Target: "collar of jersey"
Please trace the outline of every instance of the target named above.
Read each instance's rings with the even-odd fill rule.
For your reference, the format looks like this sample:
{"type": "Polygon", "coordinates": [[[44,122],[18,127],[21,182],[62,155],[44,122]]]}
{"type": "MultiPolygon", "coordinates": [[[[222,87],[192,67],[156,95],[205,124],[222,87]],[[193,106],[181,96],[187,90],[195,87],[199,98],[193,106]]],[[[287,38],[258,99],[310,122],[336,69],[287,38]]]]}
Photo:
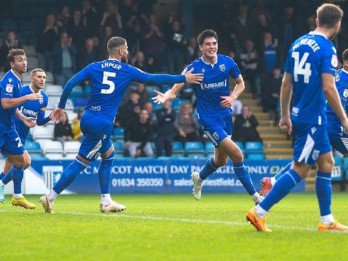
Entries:
{"type": "Polygon", "coordinates": [[[206,64],[207,65],[213,65],[218,63],[218,55],[216,55],[216,62],[214,63],[209,63],[205,61],[203,55],[201,58],[202,62],[206,64]]]}
{"type": "Polygon", "coordinates": [[[120,62],[118,59],[114,58],[108,58],[108,60],[114,60],[120,62]]]}
{"type": "Polygon", "coordinates": [[[20,82],[21,84],[21,79],[17,76],[13,70],[12,69],[10,70],[12,73],[20,82]]]}
{"type": "Polygon", "coordinates": [[[327,38],[324,34],[319,32],[312,31],[308,34],[322,35],[320,36],[323,36],[326,40],[327,38]]]}
{"type": "Polygon", "coordinates": [[[348,70],[347,72],[346,70],[342,68],[342,71],[347,74],[348,74],[348,70]]]}

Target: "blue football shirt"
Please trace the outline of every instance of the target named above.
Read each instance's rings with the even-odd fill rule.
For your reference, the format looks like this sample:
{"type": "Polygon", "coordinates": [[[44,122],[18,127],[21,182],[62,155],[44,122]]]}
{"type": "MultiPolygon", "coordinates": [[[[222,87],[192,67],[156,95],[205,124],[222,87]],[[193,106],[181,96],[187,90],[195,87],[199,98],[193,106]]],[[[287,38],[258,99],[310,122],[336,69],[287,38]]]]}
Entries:
{"type": "MultiPolygon", "coordinates": [[[[342,69],[341,70],[337,70],[336,77],[336,87],[338,91],[343,108],[346,108],[348,103],[348,72],[342,69]]],[[[327,130],[329,134],[340,135],[342,135],[344,131],[343,126],[342,128],[340,120],[337,116],[329,104],[328,103],[326,108],[327,120],[327,130]]]]}
{"type": "Polygon", "coordinates": [[[296,40],[289,49],[285,66],[285,71],[292,75],[293,95],[293,106],[291,110],[291,117],[292,121],[322,125],[326,123],[325,104],[326,100],[322,88],[322,74],[325,73],[335,75],[337,60],[336,50],[333,45],[334,44],[322,34],[311,32],[296,40]]]}
{"type": "Polygon", "coordinates": [[[223,118],[232,113],[232,108],[223,108],[220,104],[222,100],[221,96],[229,96],[230,92],[230,87],[229,78],[231,77],[234,79],[238,78],[240,74],[239,68],[232,58],[227,56],[218,54],[217,57],[217,62],[214,64],[209,64],[204,61],[203,57],[199,58],[194,61],[186,68],[184,72],[193,68],[194,68],[193,73],[204,73],[204,79],[202,83],[192,85],[197,99],[197,111],[199,118],[219,117],[223,118]]]}
{"type": "Polygon", "coordinates": [[[172,84],[184,82],[186,79],[184,75],[151,74],[144,72],[137,68],[114,59],[110,59],[102,61],[95,62],[87,66],[71,78],[65,86],[58,107],[61,108],[65,108],[66,101],[71,91],[74,86],[88,80],[90,81],[91,89],[89,100],[85,110],[99,115],[112,121],[116,115],[118,109],[127,88],[131,82],[135,81],[150,84],[172,84]]]}
{"type": "MultiPolygon", "coordinates": [[[[50,120],[49,117],[45,117],[45,112],[48,102],[48,97],[46,93],[42,90],[40,90],[40,92],[43,97],[42,99],[37,100],[27,101],[17,108],[21,111],[21,113],[27,117],[31,117],[36,118],[37,122],[37,125],[42,125],[46,123],[50,120]]],[[[22,142],[24,142],[27,136],[29,131],[29,127],[26,126],[20,119],[16,118],[15,121],[16,128],[19,136],[21,138],[22,142]]],[[[21,92],[21,96],[27,95],[35,92],[29,87],[31,86],[27,85],[22,87],[21,92]]]]}
{"type": "MultiPolygon", "coordinates": [[[[15,74],[12,70],[9,70],[4,76],[1,81],[0,83],[1,99],[4,98],[19,98],[21,95],[21,90],[22,86],[21,81],[15,74]]],[[[1,132],[6,131],[15,125],[15,113],[17,108],[4,109],[0,102],[0,130],[1,132]]]]}

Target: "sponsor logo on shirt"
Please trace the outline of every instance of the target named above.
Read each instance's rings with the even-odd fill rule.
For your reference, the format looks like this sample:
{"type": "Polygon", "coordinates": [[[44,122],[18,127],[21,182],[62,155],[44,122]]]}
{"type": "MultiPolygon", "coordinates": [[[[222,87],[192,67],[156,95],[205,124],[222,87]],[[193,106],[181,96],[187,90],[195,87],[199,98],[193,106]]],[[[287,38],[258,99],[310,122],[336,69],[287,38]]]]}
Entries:
{"type": "Polygon", "coordinates": [[[13,85],[11,84],[7,84],[6,87],[6,92],[11,93],[13,90],[13,85]]]}

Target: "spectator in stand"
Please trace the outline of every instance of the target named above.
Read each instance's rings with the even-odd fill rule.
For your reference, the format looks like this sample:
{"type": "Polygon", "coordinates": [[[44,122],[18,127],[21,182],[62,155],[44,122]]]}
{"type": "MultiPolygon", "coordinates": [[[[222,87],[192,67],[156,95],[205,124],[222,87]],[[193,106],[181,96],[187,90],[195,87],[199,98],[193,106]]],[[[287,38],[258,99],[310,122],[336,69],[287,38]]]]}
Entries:
{"type": "Polygon", "coordinates": [[[144,50],[144,43],[142,33],[142,21],[137,19],[134,17],[130,23],[127,28],[128,28],[127,33],[129,41],[129,49],[130,55],[134,56],[138,51],[140,51],[144,50]]]}
{"type": "Polygon", "coordinates": [[[100,41],[99,48],[97,52],[98,60],[101,60],[108,59],[108,52],[103,48],[107,43],[109,39],[113,36],[113,32],[111,27],[109,26],[105,26],[103,30],[103,35],[100,37],[100,41]]]}
{"type": "Polygon", "coordinates": [[[70,21],[71,17],[70,13],[70,9],[68,5],[64,5],[61,10],[61,11],[57,16],[56,21],[57,19],[57,25],[59,29],[59,31],[66,31],[68,29],[68,25],[70,21]]]}
{"type": "Polygon", "coordinates": [[[122,17],[119,12],[119,8],[117,4],[113,3],[113,1],[110,0],[106,1],[106,7],[99,25],[103,28],[106,26],[110,26],[112,29],[113,33],[119,36],[123,36],[123,28],[122,17]]]}
{"type": "Polygon", "coordinates": [[[163,156],[163,150],[165,156],[172,156],[172,144],[174,139],[175,133],[175,124],[174,124],[176,117],[176,112],[172,109],[171,105],[171,101],[165,101],[162,108],[156,111],[157,124],[156,129],[157,133],[156,142],[156,148],[157,152],[156,153],[157,157],[163,156]]]}
{"type": "Polygon", "coordinates": [[[278,27],[279,33],[279,46],[280,46],[279,50],[282,62],[286,60],[287,52],[291,44],[301,33],[301,25],[299,20],[299,16],[294,13],[295,8],[293,3],[288,2],[284,4],[283,11],[283,15],[279,15],[278,27]]]}
{"type": "Polygon", "coordinates": [[[151,124],[155,124],[157,121],[155,113],[153,110],[153,104],[149,101],[144,104],[143,109],[147,110],[149,113],[149,121],[151,124]]]}
{"type": "Polygon", "coordinates": [[[64,146],[64,142],[66,141],[70,141],[74,140],[74,136],[72,131],[72,127],[69,122],[67,113],[65,111],[64,114],[59,123],[57,123],[54,127],[54,139],[61,142],[64,146]]]}
{"type": "Polygon", "coordinates": [[[76,140],[82,142],[83,136],[83,134],[80,127],[80,123],[82,115],[84,111],[81,107],[77,112],[77,116],[73,119],[72,124],[72,131],[74,140],[76,140]]]}
{"type": "Polygon", "coordinates": [[[83,46],[84,46],[86,37],[86,30],[88,30],[83,24],[82,16],[80,10],[75,10],[69,22],[66,30],[70,36],[73,36],[73,43],[79,51],[83,46]]]}
{"type": "Polygon", "coordinates": [[[240,115],[242,112],[243,105],[241,101],[238,99],[236,99],[232,105],[232,118],[234,123],[236,116],[240,115]]]}
{"type": "Polygon", "coordinates": [[[144,105],[145,103],[149,101],[148,93],[146,89],[146,85],[143,83],[137,83],[136,90],[138,92],[139,96],[139,103],[144,105]]]}
{"type": "Polygon", "coordinates": [[[136,67],[144,71],[147,71],[148,69],[147,62],[144,55],[143,51],[140,50],[135,53],[135,54],[131,59],[131,64],[136,67]]]}
{"type": "Polygon", "coordinates": [[[62,32],[60,35],[60,41],[53,47],[52,54],[53,62],[54,60],[53,66],[53,70],[55,81],[55,83],[59,85],[64,86],[67,81],[75,74],[77,68],[77,64],[76,60],[77,56],[77,51],[76,47],[72,43],[72,39],[67,32],[62,32]]]}
{"type": "Polygon", "coordinates": [[[267,74],[268,77],[263,79],[265,80],[262,83],[262,88],[263,92],[262,103],[264,105],[263,109],[265,112],[269,112],[270,116],[270,119],[274,121],[274,124],[278,123],[279,119],[279,110],[280,88],[282,81],[282,77],[281,70],[279,67],[275,67],[273,70],[272,74],[267,74]]]}
{"type": "Polygon", "coordinates": [[[98,34],[98,30],[97,15],[95,7],[92,4],[90,0],[84,0],[82,3],[81,12],[83,24],[86,30],[86,37],[92,37],[98,34]]]}
{"type": "Polygon", "coordinates": [[[184,38],[184,34],[183,29],[181,25],[178,20],[174,19],[171,23],[168,23],[169,28],[167,30],[167,34],[166,41],[167,49],[168,57],[167,55],[169,73],[177,73],[181,71],[183,67],[184,63],[185,53],[185,47],[188,41],[184,38]]]}
{"type": "Polygon", "coordinates": [[[272,24],[265,14],[261,13],[257,16],[256,22],[254,36],[253,40],[260,56],[264,55],[263,54],[264,49],[270,44],[274,47],[278,47],[278,39],[276,35],[276,31],[275,24],[272,24]],[[265,34],[270,34],[271,36],[271,43],[267,43],[266,45],[265,40],[265,34]]]}
{"type": "Polygon", "coordinates": [[[164,36],[160,24],[157,19],[157,16],[153,13],[148,16],[148,24],[145,25],[142,30],[142,34],[144,41],[144,51],[146,56],[150,56],[154,57],[154,58],[159,65],[160,69],[163,69],[164,61],[164,41],[163,43],[164,36]]]}
{"type": "Polygon", "coordinates": [[[80,70],[85,67],[89,64],[96,61],[97,59],[97,53],[95,49],[95,45],[94,40],[93,38],[87,38],[85,41],[85,46],[81,49],[77,58],[78,60],[78,70],[80,70]]]}
{"type": "Polygon", "coordinates": [[[11,69],[9,62],[7,60],[7,56],[9,52],[9,50],[14,49],[20,49],[22,45],[21,44],[18,40],[16,34],[13,30],[9,30],[7,33],[6,38],[3,44],[0,49],[0,71],[7,71],[11,69]]]}
{"type": "Polygon", "coordinates": [[[154,56],[150,55],[147,55],[146,57],[148,69],[148,72],[155,73],[160,71],[160,68],[158,63],[154,56]]]}
{"type": "Polygon", "coordinates": [[[125,127],[130,119],[135,118],[139,115],[140,112],[143,105],[140,101],[140,97],[139,93],[135,90],[131,90],[128,101],[124,103],[120,106],[120,109],[118,114],[116,118],[116,124],[114,124],[118,127],[125,127]]]}
{"type": "Polygon", "coordinates": [[[175,136],[175,140],[184,143],[188,141],[201,141],[200,137],[199,136],[199,125],[198,121],[193,115],[193,109],[191,103],[185,103],[181,105],[180,111],[176,118],[175,123],[176,128],[174,129],[177,129],[177,135],[175,136]]]}
{"type": "Polygon", "coordinates": [[[56,24],[56,20],[54,15],[49,13],[46,17],[46,23],[44,28],[41,32],[38,37],[38,43],[37,48],[38,56],[40,67],[47,71],[53,71],[52,49],[59,39],[58,28],[56,24]]]}
{"type": "Polygon", "coordinates": [[[242,114],[236,116],[234,123],[233,141],[234,140],[243,142],[243,143],[251,141],[262,141],[258,132],[256,128],[259,124],[256,118],[252,113],[250,108],[246,105],[243,105],[242,112],[242,114]]]}
{"type": "Polygon", "coordinates": [[[259,97],[260,97],[260,78],[258,70],[259,57],[257,52],[255,48],[254,47],[254,43],[251,39],[247,39],[244,44],[244,48],[241,54],[240,55],[240,60],[241,70],[245,80],[249,82],[254,98],[259,97]]]}
{"type": "Polygon", "coordinates": [[[186,47],[185,58],[185,64],[189,63],[197,58],[198,58],[198,51],[199,49],[197,43],[197,39],[196,41],[195,37],[191,37],[188,42],[186,47]]]}
{"type": "Polygon", "coordinates": [[[150,141],[152,137],[153,133],[153,125],[149,121],[149,113],[146,109],[142,109],[138,117],[132,118],[127,124],[125,128],[124,136],[125,140],[125,146],[129,153],[130,157],[134,158],[146,156],[147,157],[153,157],[154,154],[151,145],[150,141]]]}
{"type": "Polygon", "coordinates": [[[229,31],[231,39],[236,38],[239,42],[241,46],[247,39],[251,39],[253,36],[252,24],[253,24],[251,17],[249,13],[249,6],[247,1],[242,1],[239,5],[238,9],[238,13],[237,16],[233,16],[231,22],[231,30],[229,31]]]}

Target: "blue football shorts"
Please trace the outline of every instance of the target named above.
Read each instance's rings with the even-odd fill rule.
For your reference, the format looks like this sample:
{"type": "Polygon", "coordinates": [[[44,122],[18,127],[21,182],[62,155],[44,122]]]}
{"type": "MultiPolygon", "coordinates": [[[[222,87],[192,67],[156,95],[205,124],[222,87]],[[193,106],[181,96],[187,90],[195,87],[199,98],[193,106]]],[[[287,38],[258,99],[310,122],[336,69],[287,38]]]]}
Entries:
{"type": "Polygon", "coordinates": [[[348,154],[348,135],[344,133],[342,134],[344,135],[338,135],[330,134],[328,135],[329,137],[330,142],[333,148],[342,154],[344,154],[342,155],[348,154]]]}
{"type": "Polygon", "coordinates": [[[213,143],[216,146],[224,139],[227,137],[231,138],[232,134],[233,127],[232,116],[228,115],[224,118],[218,118],[220,117],[212,118],[207,118],[201,117],[199,120],[201,127],[203,131],[206,135],[213,143]]]}
{"type": "Polygon", "coordinates": [[[315,165],[317,160],[320,155],[330,152],[332,150],[331,147],[326,129],[326,127],[322,125],[311,124],[305,123],[299,123],[293,122],[293,128],[295,135],[294,149],[293,156],[293,160],[297,162],[302,162],[311,165],[315,165]]]}
{"type": "Polygon", "coordinates": [[[83,115],[81,119],[80,126],[82,132],[84,136],[84,138],[80,146],[79,155],[88,160],[92,161],[98,158],[100,154],[102,154],[108,150],[112,145],[112,141],[111,143],[110,138],[113,128],[113,122],[108,119],[102,118],[99,114],[97,117],[94,113],[89,113],[86,111],[83,115]]]}
{"type": "Polygon", "coordinates": [[[8,155],[20,155],[24,153],[24,147],[22,142],[18,135],[18,134],[14,126],[13,125],[10,129],[1,133],[0,142],[1,150],[2,154],[6,157],[8,155]]]}

